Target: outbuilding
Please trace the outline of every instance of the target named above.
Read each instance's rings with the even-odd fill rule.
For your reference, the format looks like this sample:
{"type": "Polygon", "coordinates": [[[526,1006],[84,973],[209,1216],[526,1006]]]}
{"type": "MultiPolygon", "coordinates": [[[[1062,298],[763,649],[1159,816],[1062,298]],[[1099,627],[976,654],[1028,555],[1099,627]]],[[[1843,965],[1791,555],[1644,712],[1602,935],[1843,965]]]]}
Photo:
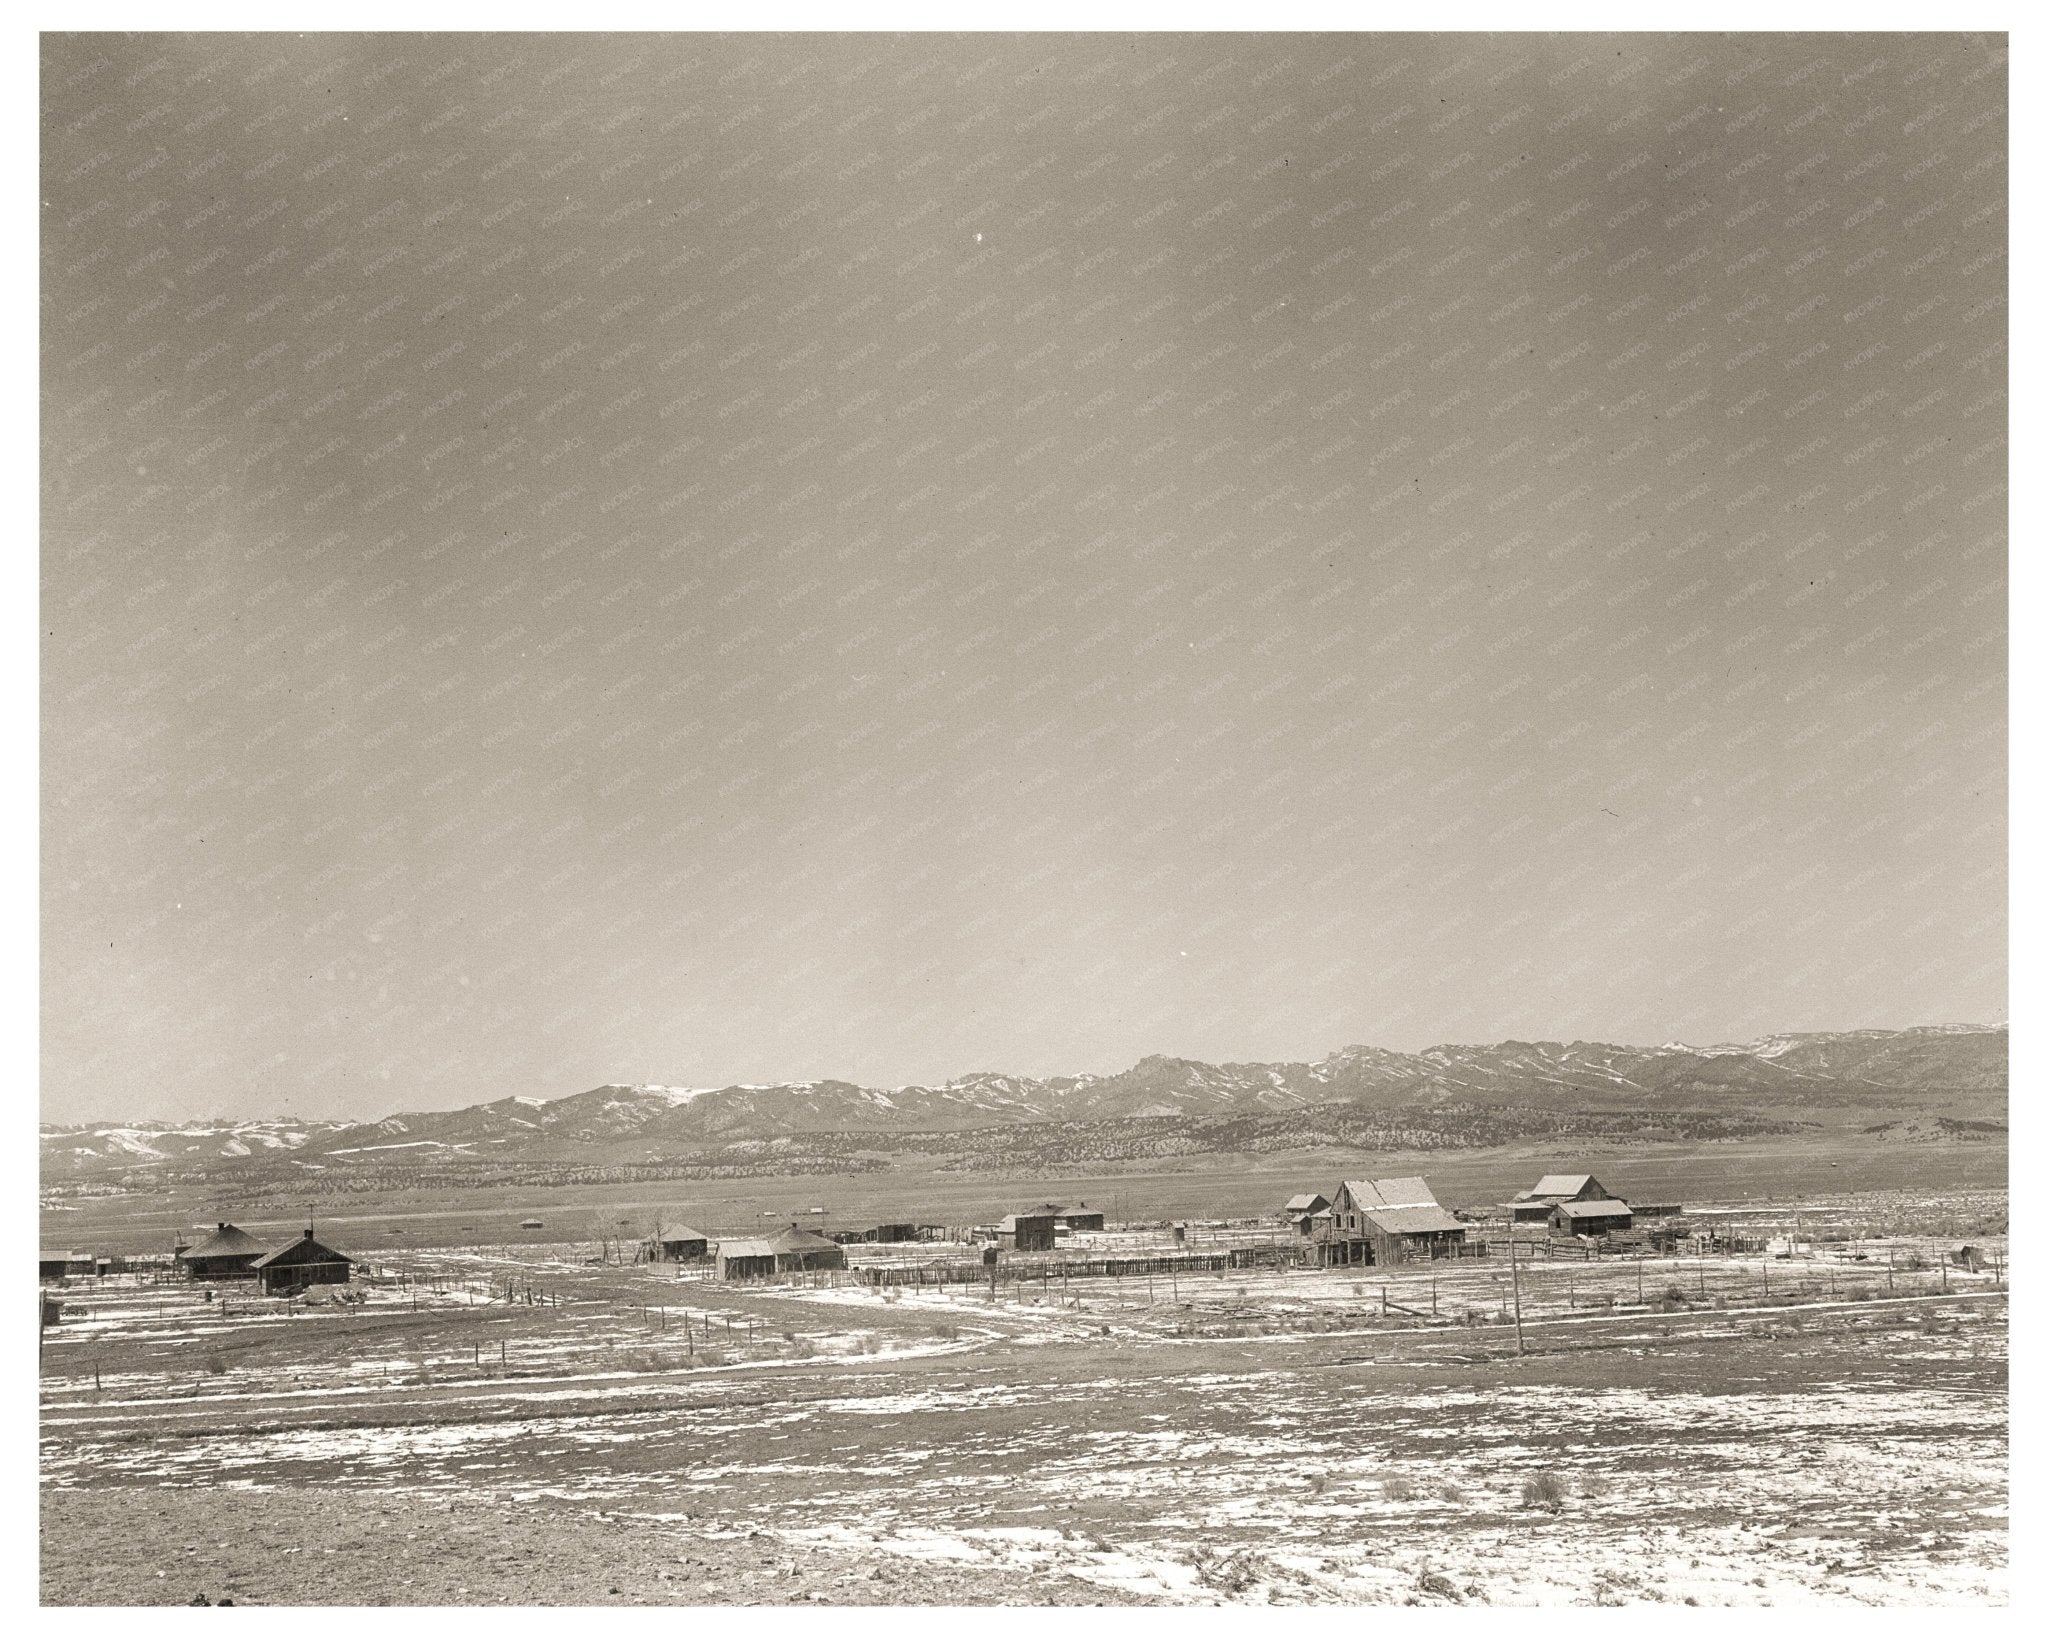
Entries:
{"type": "Polygon", "coordinates": [[[1560,1202],[1554,1207],[1549,1220],[1553,1230],[1579,1236],[1596,1236],[1630,1229],[1633,1225],[1633,1215],[1625,1202],[1606,1199],[1560,1202]]]}
{"type": "Polygon", "coordinates": [[[1074,1231],[1103,1231],[1106,1225],[1105,1214],[1100,1210],[1087,1208],[1085,1202],[1079,1202],[1076,1207],[1058,1213],[1058,1225],[1074,1231]]]}
{"type": "Polygon", "coordinates": [[[728,1238],[717,1242],[716,1259],[716,1276],[723,1280],[738,1280],[771,1277],[776,1271],[776,1256],[774,1248],[766,1240],[754,1238],[728,1238]]]}
{"type": "Polygon", "coordinates": [[[265,1246],[231,1223],[218,1223],[215,1231],[187,1249],[180,1260],[191,1278],[208,1280],[254,1278],[254,1264],[265,1254],[265,1246]]]}
{"type": "Polygon", "coordinates": [[[307,1227],[299,1238],[255,1259],[252,1269],[265,1295],[290,1294],[311,1286],[348,1284],[351,1276],[352,1259],[315,1239],[313,1228],[307,1227]]]}

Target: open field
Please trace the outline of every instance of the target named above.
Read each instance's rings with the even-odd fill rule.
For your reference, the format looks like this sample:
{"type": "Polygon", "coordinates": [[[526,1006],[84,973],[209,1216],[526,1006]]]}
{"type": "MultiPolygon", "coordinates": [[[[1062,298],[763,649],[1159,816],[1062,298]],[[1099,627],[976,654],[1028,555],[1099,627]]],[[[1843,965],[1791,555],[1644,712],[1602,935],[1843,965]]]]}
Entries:
{"type": "MultiPolygon", "coordinates": [[[[1527,1354],[1516,1355],[1510,1271],[1497,1258],[1378,1268],[1061,1279],[889,1291],[830,1276],[735,1288],[666,1266],[592,1266],[586,1246],[454,1247],[383,1255],[360,1304],[289,1304],[123,1278],[76,1282],[43,1356],[44,1601],[333,1603],[608,1602],[1942,1603],[2003,1601],[2006,1558],[2005,1241],[1979,1236],[1996,1260],[1980,1271],[1942,1263],[1954,1240],[1897,1233],[1914,1200],[1847,1193],[1799,1202],[1804,1225],[1833,1224],[1808,1257],[1541,1258],[1518,1269],[1527,1354]]],[[[2003,1222],[2002,1193],[1919,1196],[1918,1213],[2003,1222]]],[[[1724,1223],[1774,1219],[1776,1206],[1728,1200],[1724,1223]]],[[[1165,1237],[1134,1232],[1097,1243],[1136,1251],[1165,1237]]],[[[939,1255],[873,1247],[857,1260],[939,1255]]]]}
{"type": "MultiPolygon", "coordinates": [[[[640,1234],[658,1214],[716,1233],[745,1233],[801,1215],[815,1227],[859,1226],[878,1221],[984,1223],[1043,1198],[1089,1201],[1121,1222],[1262,1215],[1300,1189],[1332,1189],[1338,1177],[1425,1174],[1448,1207],[1489,1207],[1556,1165],[1552,1149],[1510,1149],[1400,1153],[1323,1150],[1284,1156],[1195,1156],[1176,1164],[961,1173],[910,1165],[876,1173],[535,1188],[408,1190],[355,1195],[313,1202],[317,1220],[345,1250],[368,1253],[419,1245],[556,1244],[594,1238],[600,1229],[640,1234]],[[529,1216],[543,1221],[540,1231],[518,1228],[529,1216]]],[[[2007,1173],[2006,1142],[1891,1144],[1848,1137],[1705,1144],[1654,1144],[1588,1151],[1574,1161],[1626,1197],[1646,1200],[1789,1201],[1817,1188],[1833,1192],[2003,1190],[2007,1173]]],[[[227,1218],[259,1233],[293,1229],[306,1221],[303,1209],[253,1206],[224,1181],[210,1187],[72,1197],[43,1216],[43,1242],[52,1253],[78,1247],[121,1253],[164,1252],[176,1231],[227,1218]]]]}

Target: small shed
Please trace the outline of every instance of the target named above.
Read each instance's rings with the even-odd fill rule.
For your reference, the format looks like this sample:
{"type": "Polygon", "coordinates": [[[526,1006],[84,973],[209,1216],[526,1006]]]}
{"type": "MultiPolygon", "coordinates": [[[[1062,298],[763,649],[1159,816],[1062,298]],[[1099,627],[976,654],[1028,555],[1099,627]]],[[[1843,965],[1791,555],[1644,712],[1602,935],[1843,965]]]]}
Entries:
{"type": "Polygon", "coordinates": [[[776,1273],[776,1251],[767,1240],[752,1238],[730,1238],[717,1242],[716,1259],[716,1276],[723,1280],[740,1280],[770,1277],[776,1273]]]}
{"type": "Polygon", "coordinates": [[[265,1253],[265,1246],[231,1223],[217,1223],[215,1231],[187,1249],[181,1259],[188,1274],[195,1279],[211,1280],[254,1277],[254,1265],[265,1253]]]}
{"type": "Polygon", "coordinates": [[[1633,1225],[1633,1215],[1625,1202],[1606,1199],[1579,1201],[1564,1201],[1555,1205],[1550,1217],[1552,1229],[1579,1236],[1596,1236],[1630,1229],[1633,1225]]]}
{"type": "Polygon", "coordinates": [[[290,1294],[310,1286],[347,1284],[351,1278],[352,1260],[315,1239],[313,1228],[307,1227],[299,1238],[256,1259],[251,1267],[265,1295],[290,1294]]]}
{"type": "Polygon", "coordinates": [[[63,1279],[69,1271],[69,1258],[60,1257],[39,1257],[39,1280],[45,1281],[63,1279]]]}

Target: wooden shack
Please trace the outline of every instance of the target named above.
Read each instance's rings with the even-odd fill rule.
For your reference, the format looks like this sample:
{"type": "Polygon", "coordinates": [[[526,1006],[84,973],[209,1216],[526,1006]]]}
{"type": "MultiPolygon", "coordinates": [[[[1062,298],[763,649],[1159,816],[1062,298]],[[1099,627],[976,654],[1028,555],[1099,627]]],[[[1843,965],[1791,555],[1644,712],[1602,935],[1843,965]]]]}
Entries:
{"type": "Polygon", "coordinates": [[[311,1286],[348,1284],[352,1270],[352,1259],[314,1239],[314,1229],[307,1227],[300,1237],[256,1259],[251,1267],[265,1295],[294,1294],[311,1286]]]}
{"type": "Polygon", "coordinates": [[[722,1280],[740,1280],[770,1277],[777,1273],[775,1248],[767,1240],[752,1238],[729,1238],[716,1242],[716,1276],[722,1280]]]}
{"type": "Polygon", "coordinates": [[[1074,1231],[1103,1231],[1106,1225],[1105,1215],[1101,1210],[1088,1208],[1084,1202],[1080,1202],[1073,1208],[1058,1213],[1058,1225],[1074,1231]]]}
{"type": "Polygon", "coordinates": [[[1634,1221],[1633,1215],[1625,1202],[1606,1199],[1592,1199],[1581,1201],[1563,1201],[1554,1206],[1549,1221],[1553,1230],[1578,1236],[1598,1236],[1630,1229],[1634,1221]]]}
{"type": "Polygon", "coordinates": [[[218,1223],[215,1231],[187,1249],[180,1260],[191,1278],[206,1280],[254,1278],[254,1265],[265,1253],[265,1246],[231,1223],[218,1223]]]}
{"type": "Polygon", "coordinates": [[[1502,1206],[1512,1221],[1548,1223],[1556,1206],[1563,1203],[1605,1201],[1612,1198],[1608,1190],[1592,1174],[1544,1174],[1532,1188],[1521,1192],[1502,1206]]]}

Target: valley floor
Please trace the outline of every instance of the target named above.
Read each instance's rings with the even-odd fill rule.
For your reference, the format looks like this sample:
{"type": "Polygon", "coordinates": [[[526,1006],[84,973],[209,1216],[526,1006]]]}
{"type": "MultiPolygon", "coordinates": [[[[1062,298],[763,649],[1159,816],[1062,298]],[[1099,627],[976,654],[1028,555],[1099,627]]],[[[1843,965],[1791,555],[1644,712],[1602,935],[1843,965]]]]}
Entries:
{"type": "Polygon", "coordinates": [[[452,1252],[440,1287],[384,1287],[360,1308],[282,1317],[276,1305],[222,1317],[187,1292],[113,1289],[80,1303],[45,1352],[42,1597],[46,1603],[509,1604],[975,1603],[1998,1604],[2007,1596],[2006,1307],[2003,1272],[1949,1275],[1926,1266],[1888,1281],[1889,1254],[1850,1271],[1780,1264],[1767,1298],[1760,1259],[1529,1270],[1526,1357],[1499,1318],[1499,1269],[1468,1266],[1232,1278],[1003,1297],[794,1286],[740,1291],[644,1269],[528,1269],[571,1295],[552,1307],[452,1252]]]}

